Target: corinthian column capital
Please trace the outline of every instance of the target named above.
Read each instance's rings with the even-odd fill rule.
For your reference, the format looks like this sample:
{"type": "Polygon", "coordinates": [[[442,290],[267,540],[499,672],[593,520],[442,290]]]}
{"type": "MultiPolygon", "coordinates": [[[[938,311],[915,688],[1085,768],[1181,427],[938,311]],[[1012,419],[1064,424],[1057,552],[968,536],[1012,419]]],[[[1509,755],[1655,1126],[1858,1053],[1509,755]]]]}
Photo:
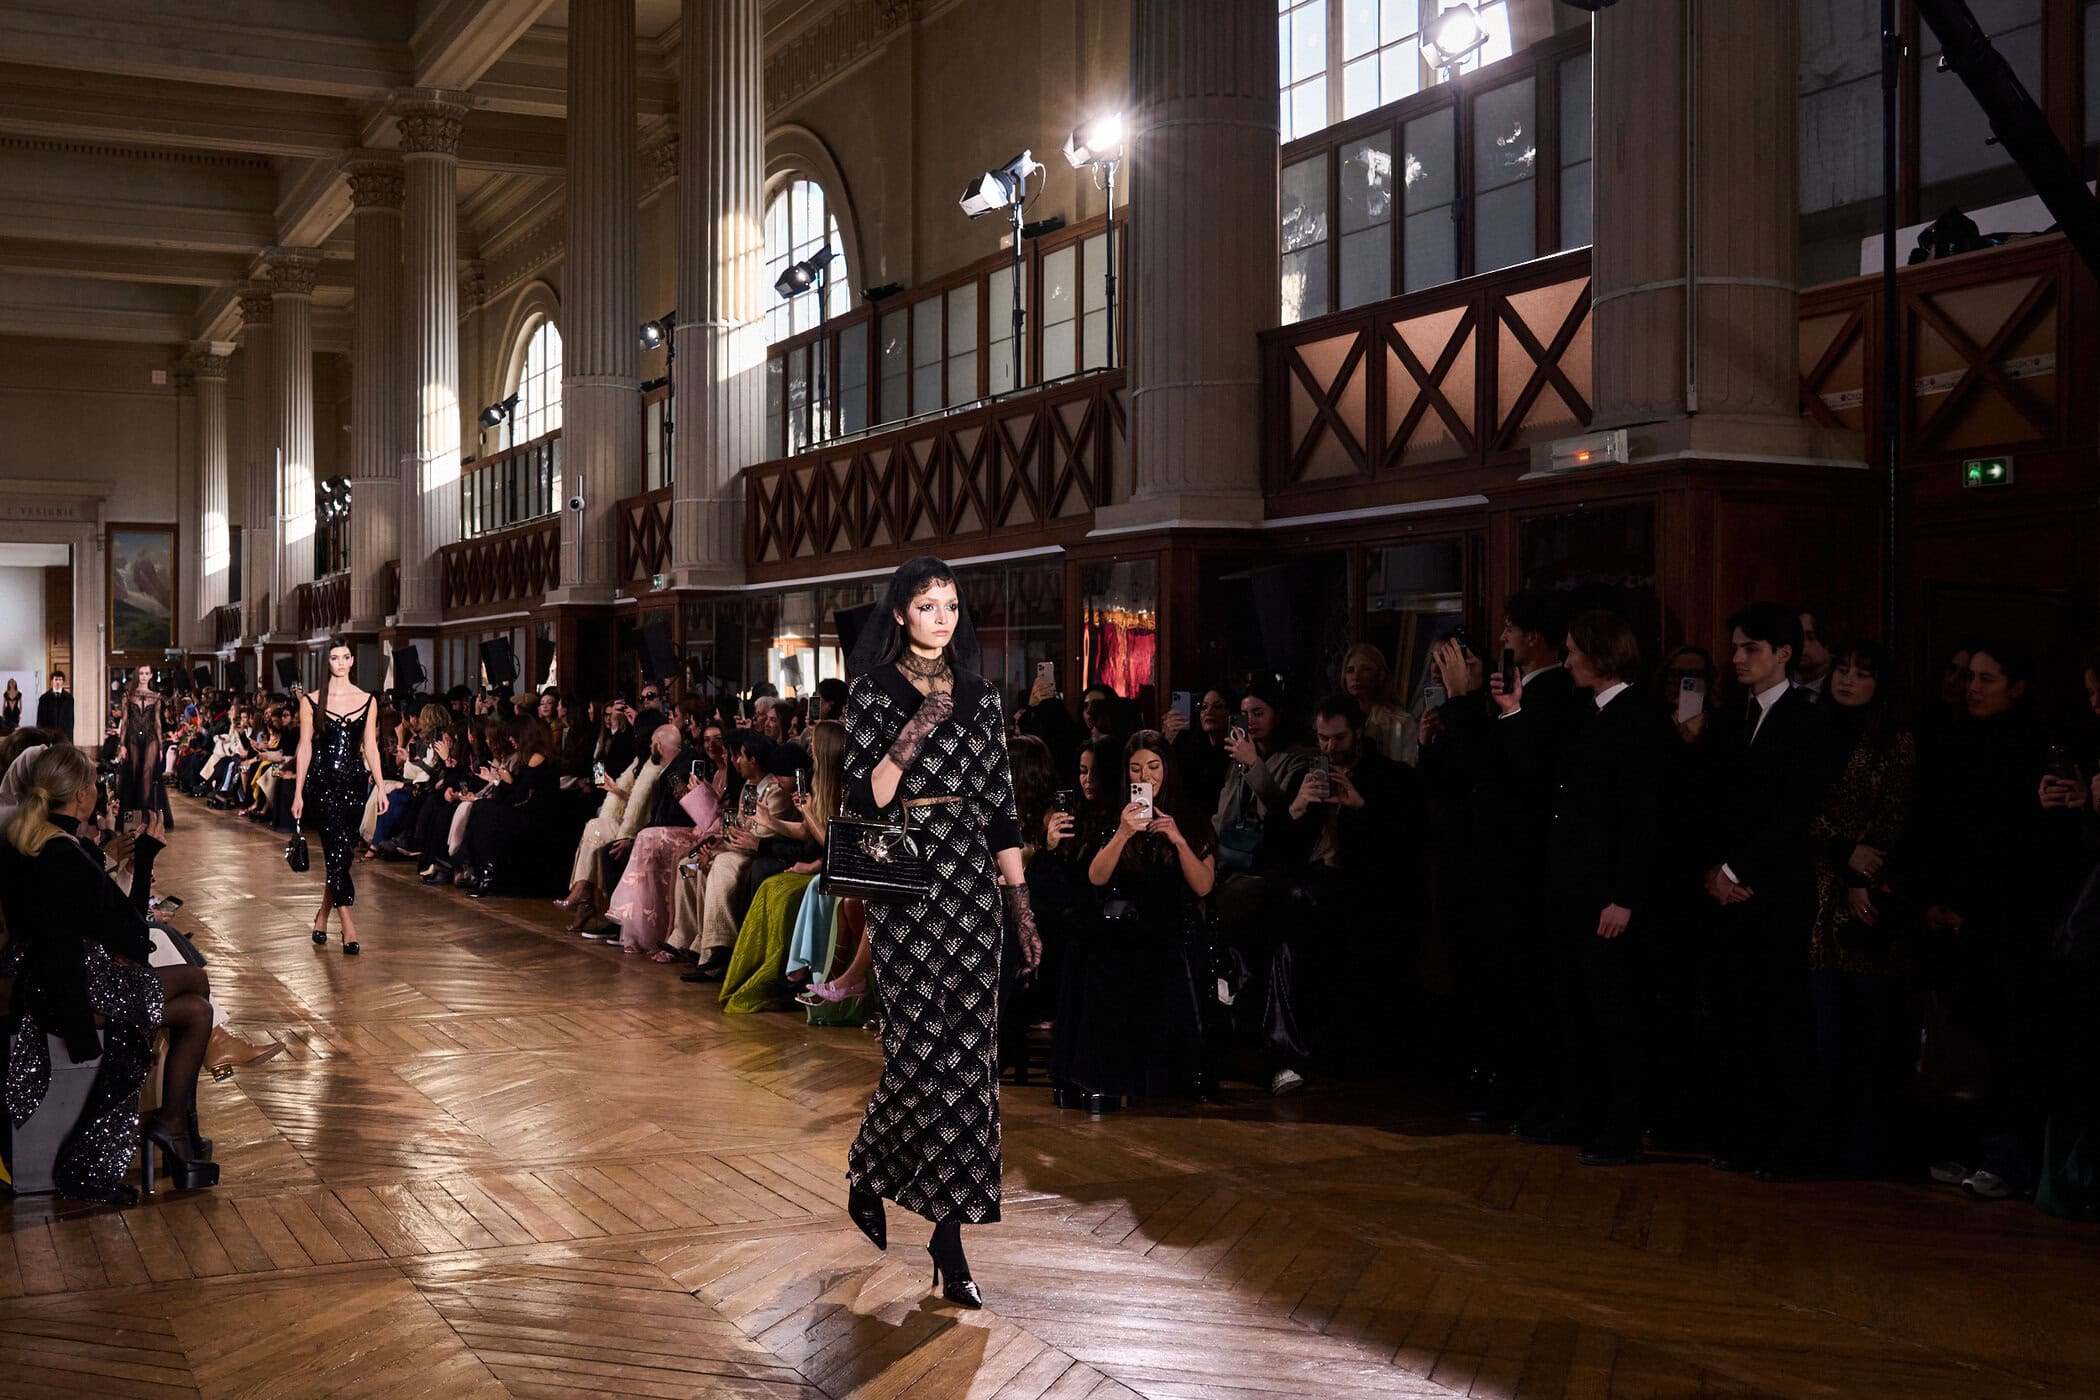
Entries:
{"type": "Polygon", "coordinates": [[[272,287],[270,282],[259,280],[243,284],[236,294],[243,325],[249,327],[270,325],[273,317],[272,287]]]}
{"type": "Polygon", "coordinates": [[[363,156],[347,162],[344,168],[349,184],[354,209],[373,208],[399,210],[403,204],[404,187],[402,166],[399,160],[390,156],[363,156]]]}
{"type": "Polygon", "coordinates": [[[466,93],[442,89],[414,88],[396,92],[390,107],[399,129],[404,153],[428,153],[457,157],[465,117],[471,109],[471,97],[466,93]]]}
{"type": "Polygon", "coordinates": [[[275,247],[265,250],[264,259],[271,272],[271,295],[291,295],[310,296],[317,281],[320,258],[319,250],[310,248],[275,247]]]}

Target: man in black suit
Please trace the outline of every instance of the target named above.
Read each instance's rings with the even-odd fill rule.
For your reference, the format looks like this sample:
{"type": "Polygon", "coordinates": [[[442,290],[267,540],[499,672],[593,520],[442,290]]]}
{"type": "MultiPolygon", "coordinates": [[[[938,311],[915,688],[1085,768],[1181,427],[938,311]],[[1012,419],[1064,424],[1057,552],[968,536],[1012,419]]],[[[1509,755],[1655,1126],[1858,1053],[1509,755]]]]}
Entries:
{"type": "Polygon", "coordinates": [[[1803,643],[1799,611],[1776,603],[1757,603],[1731,618],[1733,666],[1745,703],[1715,711],[1704,735],[1716,784],[1706,814],[1713,820],[1704,889],[1719,907],[1712,973],[1716,1070],[1715,1167],[1784,1177],[1809,1169],[1794,1109],[1812,1039],[1807,983],[1808,932],[1815,912],[1814,849],[1808,832],[1826,778],[1822,710],[1787,678],[1803,643]]]}
{"type": "MultiPolygon", "coordinates": [[[[1448,807],[1463,812],[1466,832],[1457,857],[1467,867],[1448,882],[1468,892],[1462,900],[1445,902],[1446,920],[1454,923],[1454,955],[1464,1024],[1470,1031],[1464,1113],[1482,1122],[1508,1109],[1530,1109],[1547,1094],[1552,1065],[1551,1004],[1538,919],[1537,889],[1547,861],[1555,763],[1575,687],[1559,656],[1565,630],[1554,598],[1520,592],[1508,598],[1498,643],[1510,654],[1525,699],[1522,715],[1504,715],[1488,697],[1486,669],[1502,658],[1482,659],[1454,638],[1438,642],[1433,655],[1450,700],[1424,718],[1422,767],[1448,807]]],[[[1525,1127],[1540,1127],[1535,1114],[1524,1113],[1525,1127]]]]}
{"type": "Polygon", "coordinates": [[[54,670],[51,674],[49,688],[38,698],[35,727],[59,731],[71,740],[74,730],[74,698],[67,688],[67,678],[63,670],[54,670]]]}

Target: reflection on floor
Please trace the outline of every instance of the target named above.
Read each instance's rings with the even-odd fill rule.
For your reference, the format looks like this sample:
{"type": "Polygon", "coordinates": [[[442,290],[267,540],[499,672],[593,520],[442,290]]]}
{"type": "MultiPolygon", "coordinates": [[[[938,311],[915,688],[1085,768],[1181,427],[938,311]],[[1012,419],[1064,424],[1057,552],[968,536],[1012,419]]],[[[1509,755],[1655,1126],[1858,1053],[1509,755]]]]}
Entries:
{"type": "Polygon", "coordinates": [[[562,918],[542,902],[469,899],[419,886],[402,867],[359,867],[362,959],[314,950],[306,935],[319,875],[291,876],[275,839],[187,804],[161,877],[199,928],[218,994],[250,1036],[284,1040],[288,1054],[201,1091],[225,1184],[120,1213],[24,1199],[0,1205],[0,1396],[759,1396],[1219,1400],[1276,1395],[1961,1397],[2100,1393],[2099,1235],[1926,1187],[1761,1185],[1686,1164],[1585,1171],[1571,1154],[1470,1134],[1343,1088],[1091,1120],[1052,1108],[1040,1087],[1006,1094],[1007,1223],[967,1236],[989,1310],[962,1315],[928,1293],[923,1224],[893,1212],[891,1252],[875,1253],[842,1214],[844,1155],[878,1062],[863,1032],[812,1030],[792,1016],[730,1017],[666,968],[557,932],[562,918]]]}

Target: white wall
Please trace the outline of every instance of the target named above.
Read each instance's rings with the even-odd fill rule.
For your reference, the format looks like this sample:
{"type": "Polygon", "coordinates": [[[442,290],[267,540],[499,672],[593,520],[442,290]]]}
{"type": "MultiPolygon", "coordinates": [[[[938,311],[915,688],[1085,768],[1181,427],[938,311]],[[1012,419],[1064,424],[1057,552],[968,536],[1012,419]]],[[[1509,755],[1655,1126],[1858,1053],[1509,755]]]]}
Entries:
{"type": "Polygon", "coordinates": [[[24,719],[33,718],[35,697],[43,688],[43,669],[46,659],[44,629],[43,578],[42,568],[0,564],[0,690],[4,690],[5,680],[12,676],[25,696],[24,719]]]}

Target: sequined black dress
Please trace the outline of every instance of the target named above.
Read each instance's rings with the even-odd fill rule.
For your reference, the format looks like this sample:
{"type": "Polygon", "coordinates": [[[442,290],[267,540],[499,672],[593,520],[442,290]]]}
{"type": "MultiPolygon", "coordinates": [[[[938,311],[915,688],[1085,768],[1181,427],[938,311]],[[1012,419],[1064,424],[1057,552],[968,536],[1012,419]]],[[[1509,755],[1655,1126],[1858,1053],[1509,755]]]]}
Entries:
{"type": "Polygon", "coordinates": [[[160,699],[156,694],[127,696],[120,733],[121,753],[118,802],[123,812],[165,810],[167,805],[161,771],[163,747],[160,699]]]}
{"type": "MultiPolygon", "coordinates": [[[[911,821],[932,872],[932,891],[923,902],[867,905],[874,985],[882,1004],[883,1070],[849,1157],[849,1182],[934,1221],[991,1222],[1000,1217],[1001,1169],[997,1030],[1000,962],[1006,919],[992,854],[1021,844],[1010,775],[1003,707],[996,689],[978,675],[959,671],[954,678],[954,714],[931,733],[901,779],[897,799],[945,798],[949,801],[910,808],[911,821]]],[[[849,699],[848,808],[855,813],[873,813],[872,774],[923,697],[893,666],[856,678],[849,699]]]]}
{"type": "Polygon", "coordinates": [[[370,782],[363,758],[365,727],[369,722],[373,698],[369,694],[361,706],[349,715],[337,715],[326,710],[319,696],[309,696],[313,709],[311,768],[304,785],[305,821],[321,837],[328,894],[335,907],[350,907],[355,903],[351,871],[370,782]]]}

